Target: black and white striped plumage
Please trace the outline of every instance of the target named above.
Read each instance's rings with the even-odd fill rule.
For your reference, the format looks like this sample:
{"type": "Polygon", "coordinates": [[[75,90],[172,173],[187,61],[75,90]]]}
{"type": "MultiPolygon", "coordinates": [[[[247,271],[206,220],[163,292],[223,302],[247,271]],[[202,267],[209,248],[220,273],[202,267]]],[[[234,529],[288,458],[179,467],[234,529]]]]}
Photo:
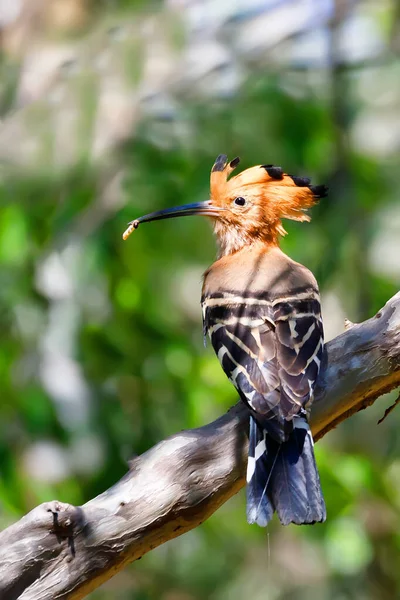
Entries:
{"type": "Polygon", "coordinates": [[[251,416],[247,481],[247,514],[249,522],[265,526],[276,510],[282,523],[311,523],[325,520],[325,507],[314,457],[312,436],[307,420],[306,409],[311,403],[324,352],[323,331],[318,288],[313,276],[306,268],[291,260],[276,247],[268,248],[255,245],[251,249],[245,248],[231,256],[224,256],[206,272],[202,300],[204,327],[225,372],[250,410],[251,416]]]}

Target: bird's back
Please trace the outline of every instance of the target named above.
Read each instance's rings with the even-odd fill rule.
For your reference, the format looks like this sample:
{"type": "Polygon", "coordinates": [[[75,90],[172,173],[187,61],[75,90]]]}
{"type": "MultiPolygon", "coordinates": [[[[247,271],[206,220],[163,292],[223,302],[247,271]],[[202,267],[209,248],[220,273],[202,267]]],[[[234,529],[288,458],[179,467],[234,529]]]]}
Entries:
{"type": "Polygon", "coordinates": [[[204,332],[208,334],[224,370],[260,423],[279,441],[287,439],[293,428],[292,418],[301,413],[311,402],[323,355],[323,331],[318,288],[315,278],[307,268],[289,258],[277,247],[254,246],[232,255],[226,256],[215,262],[205,275],[202,301],[204,332]]]}
{"type": "Polygon", "coordinates": [[[272,302],[280,298],[286,298],[289,294],[293,296],[300,294],[319,299],[319,293],[318,286],[314,276],[307,268],[291,259],[276,246],[267,247],[263,244],[255,244],[251,247],[246,247],[234,254],[224,256],[218,260],[205,272],[202,296],[203,302],[219,294],[223,294],[227,297],[234,294],[246,298],[252,297],[272,302]]]}

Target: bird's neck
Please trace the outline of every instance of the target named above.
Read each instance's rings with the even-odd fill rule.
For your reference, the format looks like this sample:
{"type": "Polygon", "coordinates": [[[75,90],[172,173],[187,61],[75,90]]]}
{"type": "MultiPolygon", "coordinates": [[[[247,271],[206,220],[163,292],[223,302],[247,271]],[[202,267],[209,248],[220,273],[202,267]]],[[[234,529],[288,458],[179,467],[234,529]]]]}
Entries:
{"type": "Polygon", "coordinates": [[[218,249],[218,258],[225,256],[234,254],[246,247],[262,246],[269,247],[279,247],[278,236],[269,232],[261,232],[256,235],[247,232],[241,228],[237,228],[231,225],[227,225],[217,220],[214,225],[214,233],[216,234],[218,249]]]}

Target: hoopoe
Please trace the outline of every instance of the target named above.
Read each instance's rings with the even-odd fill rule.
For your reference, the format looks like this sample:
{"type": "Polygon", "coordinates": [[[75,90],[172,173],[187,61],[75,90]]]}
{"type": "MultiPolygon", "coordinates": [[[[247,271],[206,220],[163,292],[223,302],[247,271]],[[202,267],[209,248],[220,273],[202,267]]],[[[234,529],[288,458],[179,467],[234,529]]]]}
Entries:
{"type": "Polygon", "coordinates": [[[210,200],[157,211],[131,222],[123,236],[125,240],[142,222],[188,215],[203,215],[211,218],[219,247],[218,258],[204,274],[202,297],[203,324],[224,371],[237,390],[250,412],[249,450],[247,472],[247,522],[266,526],[276,511],[282,524],[310,524],[326,520],[326,510],[314,456],[313,441],[307,417],[324,354],[323,329],[318,284],[310,271],[284,254],[279,247],[279,238],[286,233],[281,222],[282,217],[304,222],[311,220],[305,211],[328,193],[325,185],[310,186],[310,179],[287,175],[280,167],[269,165],[254,166],[229,179],[229,175],[239,163],[239,157],[228,162],[226,155],[219,155],[212,168],[210,200]]]}

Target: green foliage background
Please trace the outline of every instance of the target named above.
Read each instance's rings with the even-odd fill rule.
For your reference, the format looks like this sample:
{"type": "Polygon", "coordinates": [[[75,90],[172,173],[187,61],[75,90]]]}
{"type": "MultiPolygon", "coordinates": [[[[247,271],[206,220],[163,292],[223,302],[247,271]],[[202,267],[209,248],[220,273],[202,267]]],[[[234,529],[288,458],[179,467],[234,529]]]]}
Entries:
{"type": "MultiPolygon", "coordinates": [[[[337,304],[350,320],[358,322],[374,314],[399,289],[398,275],[389,273],[376,242],[394,229],[400,238],[398,187],[399,157],[396,151],[370,152],[356,143],[352,128],[369,103],[360,92],[360,81],[375,82],[400,100],[398,85],[400,64],[391,51],[387,24],[396,18],[388,3],[382,27],[387,43],[380,64],[300,69],[287,69],[248,63],[246,74],[235,93],[211,97],[188,88],[174,94],[174,114],[142,114],[128,138],[98,160],[89,153],[96,106],[96,89],[89,70],[74,79],[82,101],[80,150],[69,166],[57,166],[50,127],[44,131],[43,160],[32,167],[4,162],[0,190],[0,523],[4,527],[39,503],[56,498],[79,505],[106,489],[127,470],[127,460],[177,431],[207,423],[229,408],[237,400],[211,349],[203,346],[200,305],[201,273],[214,260],[215,248],[209,223],[200,219],[173,220],[144,226],[126,243],[120,238],[128,220],[152,210],[207,198],[210,168],[217,154],[241,155],[243,168],[260,163],[280,164],[290,173],[311,175],[316,183],[328,183],[331,194],[314,209],[310,225],[286,223],[289,234],[283,241],[284,250],[314,271],[326,299],[325,322],[331,322],[337,304]],[[54,369],[56,379],[79,379],[75,401],[48,384],[48,370],[54,369]],[[109,186],[116,178],[122,189],[109,186]]],[[[327,523],[309,528],[281,528],[275,521],[266,531],[246,525],[244,493],[240,493],[198,529],[152,552],[94,593],[92,597],[149,600],[326,599],[390,599],[400,597],[399,557],[400,466],[398,433],[400,413],[395,411],[382,425],[376,425],[393,395],[348,420],[318,443],[316,450],[328,511],[327,523]]],[[[14,111],[18,66],[3,56],[2,105],[5,118],[14,111]]],[[[97,5],[98,18],[117,19],[139,15],[136,4],[97,5]]],[[[24,110],[35,126],[49,118],[42,103],[35,102],[24,110]]],[[[126,73],[135,86],[141,78],[140,43],[126,73]]],[[[168,18],[177,54],[185,41],[185,27],[168,18]]],[[[83,31],[88,36],[96,25],[89,20],[83,31]]],[[[386,111],[378,107],[378,120],[386,111]]]]}

